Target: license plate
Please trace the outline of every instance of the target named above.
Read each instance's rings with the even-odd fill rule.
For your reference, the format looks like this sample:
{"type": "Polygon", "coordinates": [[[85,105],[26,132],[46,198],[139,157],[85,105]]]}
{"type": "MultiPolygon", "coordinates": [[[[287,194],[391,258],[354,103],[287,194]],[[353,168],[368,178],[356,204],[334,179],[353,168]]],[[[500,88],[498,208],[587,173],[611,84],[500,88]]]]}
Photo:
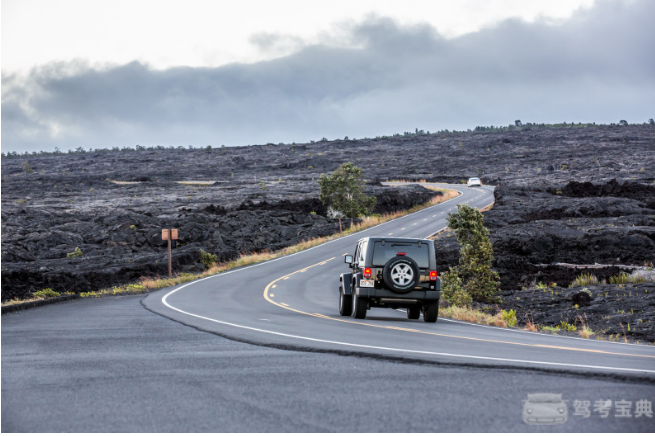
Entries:
{"type": "Polygon", "coordinates": [[[360,287],[374,287],[374,280],[365,279],[361,279],[360,282],[360,287]]]}

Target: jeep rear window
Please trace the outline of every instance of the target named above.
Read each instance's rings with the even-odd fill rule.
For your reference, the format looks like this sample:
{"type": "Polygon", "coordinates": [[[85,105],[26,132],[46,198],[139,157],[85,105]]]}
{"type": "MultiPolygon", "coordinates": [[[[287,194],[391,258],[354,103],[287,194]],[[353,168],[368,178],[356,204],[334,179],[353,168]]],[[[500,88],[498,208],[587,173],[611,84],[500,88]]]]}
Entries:
{"type": "Polygon", "coordinates": [[[429,268],[429,245],[423,242],[419,248],[418,243],[408,243],[390,242],[386,241],[384,247],[381,242],[374,242],[373,265],[374,266],[382,267],[388,260],[397,255],[397,253],[402,252],[406,253],[406,256],[415,260],[420,268],[429,268]]]}

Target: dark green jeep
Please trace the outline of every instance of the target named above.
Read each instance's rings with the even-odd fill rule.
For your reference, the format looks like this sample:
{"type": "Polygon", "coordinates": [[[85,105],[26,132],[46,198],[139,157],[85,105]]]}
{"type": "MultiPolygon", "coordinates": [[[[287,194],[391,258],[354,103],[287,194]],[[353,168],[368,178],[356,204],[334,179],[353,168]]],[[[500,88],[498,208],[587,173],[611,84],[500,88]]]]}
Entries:
{"type": "Polygon", "coordinates": [[[354,255],[345,255],[345,262],[352,268],[350,273],[341,274],[339,292],[339,311],[342,316],[351,316],[358,319],[365,319],[367,310],[372,307],[405,308],[409,319],[419,319],[421,312],[425,322],[436,322],[438,317],[438,309],[441,290],[441,280],[436,270],[436,255],[433,241],[425,239],[402,238],[368,237],[358,241],[354,255]]]}

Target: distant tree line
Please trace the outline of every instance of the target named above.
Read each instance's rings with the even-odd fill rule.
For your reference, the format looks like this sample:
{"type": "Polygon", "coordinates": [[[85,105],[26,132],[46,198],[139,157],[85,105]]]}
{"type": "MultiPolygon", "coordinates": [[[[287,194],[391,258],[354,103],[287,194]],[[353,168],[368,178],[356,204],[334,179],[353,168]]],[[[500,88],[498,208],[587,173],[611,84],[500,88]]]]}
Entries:
{"type": "MultiPolygon", "coordinates": [[[[145,146],[137,145],[134,147],[127,147],[129,146],[119,147],[115,146],[111,148],[89,148],[88,150],[81,147],[74,149],[70,149],[66,152],[61,151],[57,146],[53,152],[42,151],[36,152],[37,151],[19,153],[15,151],[0,154],[4,158],[21,157],[34,156],[43,156],[71,154],[98,153],[121,152],[159,151],[160,150],[178,150],[182,151],[189,150],[198,150],[213,151],[212,146],[210,145],[199,147],[195,147],[192,145],[186,146],[163,146],[159,145],[155,146],[145,146]]],[[[225,144],[220,147],[225,149],[225,144]]]]}
{"type": "MultiPolygon", "coordinates": [[[[365,137],[361,140],[380,140],[407,137],[429,135],[435,136],[448,134],[453,135],[475,132],[502,132],[538,129],[583,128],[601,126],[626,126],[630,124],[625,120],[621,120],[617,123],[606,124],[565,122],[552,124],[542,123],[523,123],[519,120],[515,120],[513,124],[505,126],[478,126],[474,129],[460,130],[462,131],[445,129],[433,132],[415,128],[414,132],[395,133],[391,135],[381,135],[374,138],[365,137]]],[[[95,153],[152,151],[165,150],[199,150],[212,151],[212,145],[195,147],[191,145],[186,146],[145,146],[137,145],[133,147],[120,147],[88,149],[81,147],[62,152],[57,146],[54,152],[40,151],[25,152],[21,153],[14,151],[1,153],[1,158],[9,158],[33,156],[44,156],[70,154],[95,153]]],[[[651,118],[641,125],[655,125],[655,121],[651,118]]],[[[343,141],[357,140],[346,136],[343,141]]],[[[328,138],[324,137],[319,142],[329,142],[328,138]]],[[[311,139],[311,145],[317,142],[311,139]]],[[[267,143],[266,146],[272,146],[272,143],[267,143]]],[[[632,123],[637,126],[640,123],[632,123]]],[[[280,147],[285,144],[279,143],[280,147]]],[[[222,144],[221,148],[226,147],[222,144]]]]}

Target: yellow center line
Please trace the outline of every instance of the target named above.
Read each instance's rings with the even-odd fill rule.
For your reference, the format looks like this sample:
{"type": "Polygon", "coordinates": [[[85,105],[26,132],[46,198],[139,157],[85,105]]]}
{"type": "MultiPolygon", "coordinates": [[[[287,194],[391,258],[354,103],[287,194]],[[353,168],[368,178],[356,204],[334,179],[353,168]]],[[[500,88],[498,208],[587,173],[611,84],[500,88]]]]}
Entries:
{"type": "Polygon", "coordinates": [[[336,257],[331,258],[278,278],[268,284],[265,289],[263,295],[268,302],[284,309],[293,311],[302,314],[318,318],[346,323],[362,325],[377,328],[391,329],[434,336],[469,340],[483,342],[538,348],[554,349],[603,354],[636,357],[655,358],[655,356],[613,352],[561,346],[538,344],[529,344],[517,342],[476,338],[471,337],[430,332],[408,328],[392,326],[381,326],[358,321],[331,317],[331,316],[307,312],[290,307],[285,303],[277,303],[271,299],[272,295],[269,296],[269,290],[274,286],[277,281],[289,279],[291,276],[319,265],[323,265],[336,257]]]}

